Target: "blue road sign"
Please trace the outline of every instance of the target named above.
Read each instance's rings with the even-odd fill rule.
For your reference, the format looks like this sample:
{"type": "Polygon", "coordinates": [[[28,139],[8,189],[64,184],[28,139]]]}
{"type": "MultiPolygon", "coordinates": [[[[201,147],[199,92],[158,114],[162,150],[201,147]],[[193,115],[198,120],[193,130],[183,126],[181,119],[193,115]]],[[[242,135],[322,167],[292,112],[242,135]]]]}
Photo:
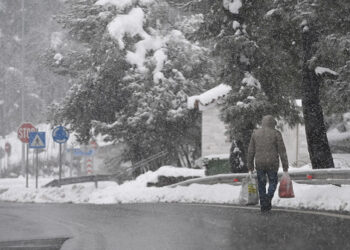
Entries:
{"type": "Polygon", "coordinates": [[[89,149],[91,150],[84,152],[86,151],[83,151],[79,148],[73,148],[71,149],[67,149],[67,152],[70,152],[74,154],[72,155],[79,156],[90,156],[94,155],[95,151],[93,149],[89,149]]]}
{"type": "Polygon", "coordinates": [[[57,143],[61,143],[60,144],[67,142],[68,138],[69,138],[69,134],[68,130],[64,127],[63,126],[59,126],[55,128],[54,129],[52,133],[53,140],[57,143]]]}
{"type": "Polygon", "coordinates": [[[44,132],[29,132],[29,148],[39,149],[47,147],[46,146],[46,133],[44,132]]]}

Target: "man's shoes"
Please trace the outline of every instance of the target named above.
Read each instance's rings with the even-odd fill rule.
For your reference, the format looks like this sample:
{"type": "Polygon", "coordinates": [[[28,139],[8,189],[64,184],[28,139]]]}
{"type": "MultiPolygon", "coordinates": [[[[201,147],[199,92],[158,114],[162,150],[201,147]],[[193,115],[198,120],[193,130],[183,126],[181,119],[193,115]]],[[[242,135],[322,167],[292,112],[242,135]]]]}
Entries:
{"type": "Polygon", "coordinates": [[[261,207],[261,212],[264,213],[268,212],[272,209],[271,200],[273,200],[269,197],[266,197],[262,202],[261,207]]]}
{"type": "Polygon", "coordinates": [[[266,208],[269,212],[272,208],[272,203],[271,205],[272,198],[271,197],[267,197],[267,204],[266,208]]]}

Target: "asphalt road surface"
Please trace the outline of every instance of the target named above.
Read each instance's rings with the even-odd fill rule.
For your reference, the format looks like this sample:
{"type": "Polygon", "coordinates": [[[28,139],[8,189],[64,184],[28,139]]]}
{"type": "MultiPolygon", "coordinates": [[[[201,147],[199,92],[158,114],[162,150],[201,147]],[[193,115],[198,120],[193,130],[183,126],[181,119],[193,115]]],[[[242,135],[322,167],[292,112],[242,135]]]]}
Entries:
{"type": "Polygon", "coordinates": [[[106,249],[117,250],[178,250],[253,249],[258,250],[269,249],[310,249],[314,250],[331,249],[350,249],[350,215],[315,214],[308,212],[289,212],[278,208],[269,214],[261,214],[257,207],[242,208],[228,205],[165,204],[93,205],[58,204],[40,204],[6,203],[0,202],[0,249],[10,249],[1,247],[1,242],[6,241],[60,238],[69,238],[63,244],[61,249],[66,250],[102,250],[106,249]]]}

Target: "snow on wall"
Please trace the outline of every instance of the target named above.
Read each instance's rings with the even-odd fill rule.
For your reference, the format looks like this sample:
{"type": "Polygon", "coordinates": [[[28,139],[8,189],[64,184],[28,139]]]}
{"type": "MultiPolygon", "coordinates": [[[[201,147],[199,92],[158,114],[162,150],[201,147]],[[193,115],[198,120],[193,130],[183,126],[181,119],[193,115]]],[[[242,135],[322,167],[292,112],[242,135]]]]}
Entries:
{"type": "Polygon", "coordinates": [[[190,109],[194,109],[196,101],[198,101],[200,105],[198,109],[203,110],[205,106],[228,94],[231,90],[232,88],[229,86],[225,84],[221,84],[211,89],[201,94],[202,95],[188,97],[187,103],[187,107],[190,109]]]}

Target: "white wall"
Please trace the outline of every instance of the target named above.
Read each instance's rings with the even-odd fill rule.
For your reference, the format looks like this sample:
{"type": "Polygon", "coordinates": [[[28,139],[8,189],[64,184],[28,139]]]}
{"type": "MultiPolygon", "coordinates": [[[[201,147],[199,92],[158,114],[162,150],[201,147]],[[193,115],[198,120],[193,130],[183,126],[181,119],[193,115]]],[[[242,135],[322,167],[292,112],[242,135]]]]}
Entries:
{"type": "Polygon", "coordinates": [[[220,112],[218,104],[213,103],[206,107],[202,112],[202,157],[211,155],[224,154],[229,154],[231,143],[228,138],[225,134],[226,129],[224,123],[220,120],[219,116],[220,112]]]}
{"type": "Polygon", "coordinates": [[[289,163],[290,165],[297,166],[301,166],[306,164],[310,162],[307,145],[306,138],[305,130],[305,126],[301,125],[298,125],[291,129],[288,125],[284,124],[282,132],[282,136],[286,147],[289,163]],[[297,147],[297,138],[298,140],[298,150],[297,147]],[[298,138],[297,136],[298,133],[298,138]]]}

